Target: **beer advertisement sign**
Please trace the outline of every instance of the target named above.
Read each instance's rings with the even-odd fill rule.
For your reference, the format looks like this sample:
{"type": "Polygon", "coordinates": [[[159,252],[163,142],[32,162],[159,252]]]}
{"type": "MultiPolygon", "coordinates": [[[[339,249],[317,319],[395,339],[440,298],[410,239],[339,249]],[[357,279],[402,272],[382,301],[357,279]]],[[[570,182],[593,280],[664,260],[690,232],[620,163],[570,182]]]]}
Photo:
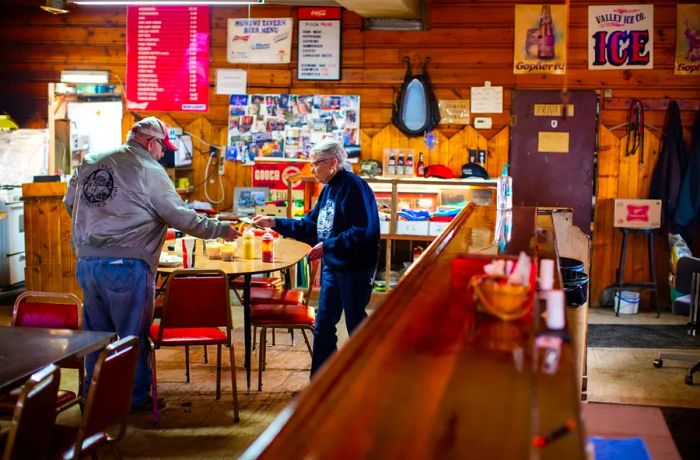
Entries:
{"type": "Polygon", "coordinates": [[[516,5],[515,16],[514,45],[514,74],[565,74],[566,70],[567,51],[566,38],[568,19],[566,5],[516,5]]]}
{"type": "Polygon", "coordinates": [[[588,69],[593,70],[644,69],[653,69],[653,5],[612,5],[610,6],[588,6],[588,69]]]}
{"type": "Polygon", "coordinates": [[[674,73],[680,75],[700,75],[700,4],[677,4],[677,20],[676,55],[675,60],[674,73]]]}

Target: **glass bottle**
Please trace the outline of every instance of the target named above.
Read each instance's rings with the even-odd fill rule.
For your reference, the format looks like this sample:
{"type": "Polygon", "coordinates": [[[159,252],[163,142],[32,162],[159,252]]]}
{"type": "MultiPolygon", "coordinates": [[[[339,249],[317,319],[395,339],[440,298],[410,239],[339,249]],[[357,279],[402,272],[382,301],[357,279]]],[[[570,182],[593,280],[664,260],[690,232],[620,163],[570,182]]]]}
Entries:
{"type": "Polygon", "coordinates": [[[404,159],[403,152],[400,152],[399,155],[396,168],[396,175],[400,175],[399,176],[404,174],[404,159]]]}
{"type": "Polygon", "coordinates": [[[423,152],[419,153],[419,159],[417,165],[417,174],[419,177],[423,177],[425,173],[425,167],[423,159],[423,152]]]}
{"type": "Polygon", "coordinates": [[[542,7],[539,26],[539,32],[540,38],[538,46],[538,59],[549,60],[555,58],[555,39],[553,31],[553,24],[550,5],[543,5],[542,7]]]}
{"type": "Polygon", "coordinates": [[[395,157],[393,152],[391,153],[390,153],[387,171],[387,174],[391,176],[396,174],[396,162],[395,157]]]}
{"type": "Polygon", "coordinates": [[[409,176],[413,176],[414,172],[414,164],[413,153],[409,151],[404,167],[404,175],[409,176]]]}

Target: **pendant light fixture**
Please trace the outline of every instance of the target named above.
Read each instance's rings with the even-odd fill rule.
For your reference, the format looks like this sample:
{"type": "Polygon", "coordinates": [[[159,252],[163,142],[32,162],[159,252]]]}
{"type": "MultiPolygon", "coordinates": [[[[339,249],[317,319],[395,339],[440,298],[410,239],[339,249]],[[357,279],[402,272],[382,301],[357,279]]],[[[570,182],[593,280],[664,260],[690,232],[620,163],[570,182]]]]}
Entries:
{"type": "Polygon", "coordinates": [[[44,5],[40,6],[40,8],[52,14],[58,15],[59,14],[65,14],[69,12],[65,4],[65,0],[46,0],[44,5]]]}

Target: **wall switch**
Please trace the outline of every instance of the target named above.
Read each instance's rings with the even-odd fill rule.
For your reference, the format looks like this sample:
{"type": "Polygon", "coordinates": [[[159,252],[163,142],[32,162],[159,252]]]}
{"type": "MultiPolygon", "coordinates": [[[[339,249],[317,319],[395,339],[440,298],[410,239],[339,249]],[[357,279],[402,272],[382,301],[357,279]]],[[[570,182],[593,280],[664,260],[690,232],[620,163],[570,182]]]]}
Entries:
{"type": "Polygon", "coordinates": [[[492,119],[489,117],[476,117],[474,120],[474,128],[477,129],[490,129],[492,126],[492,119]]]}

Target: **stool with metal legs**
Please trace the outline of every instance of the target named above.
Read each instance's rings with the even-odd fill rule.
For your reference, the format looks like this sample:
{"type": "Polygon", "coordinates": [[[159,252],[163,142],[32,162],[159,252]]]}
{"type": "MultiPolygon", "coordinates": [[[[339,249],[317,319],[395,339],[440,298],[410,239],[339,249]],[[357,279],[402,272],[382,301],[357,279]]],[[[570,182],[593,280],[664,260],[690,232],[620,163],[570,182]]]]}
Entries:
{"type": "MultiPolygon", "coordinates": [[[[618,265],[616,280],[614,287],[615,292],[619,293],[625,288],[635,288],[639,290],[647,290],[651,291],[651,302],[656,306],[657,317],[660,317],[660,312],[657,300],[657,288],[654,249],[654,240],[653,235],[654,229],[650,228],[621,228],[623,236],[619,266],[618,265]],[[632,282],[624,282],[624,271],[627,253],[627,243],[629,234],[639,234],[646,235],[650,279],[646,281],[632,282]]],[[[619,317],[621,294],[617,294],[615,302],[615,314],[619,317]]]]}

